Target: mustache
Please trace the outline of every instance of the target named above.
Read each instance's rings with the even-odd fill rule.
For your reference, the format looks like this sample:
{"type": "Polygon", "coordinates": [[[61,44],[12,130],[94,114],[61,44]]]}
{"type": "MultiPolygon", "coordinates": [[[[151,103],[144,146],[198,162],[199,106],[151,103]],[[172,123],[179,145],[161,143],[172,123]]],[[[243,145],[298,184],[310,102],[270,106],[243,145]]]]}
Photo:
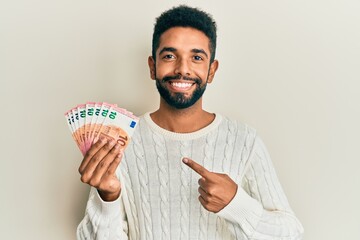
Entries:
{"type": "Polygon", "coordinates": [[[166,82],[172,80],[180,80],[180,79],[188,81],[192,81],[196,83],[197,84],[201,84],[201,79],[197,78],[193,78],[179,75],[175,75],[173,76],[166,76],[162,78],[162,82],[166,82]]]}

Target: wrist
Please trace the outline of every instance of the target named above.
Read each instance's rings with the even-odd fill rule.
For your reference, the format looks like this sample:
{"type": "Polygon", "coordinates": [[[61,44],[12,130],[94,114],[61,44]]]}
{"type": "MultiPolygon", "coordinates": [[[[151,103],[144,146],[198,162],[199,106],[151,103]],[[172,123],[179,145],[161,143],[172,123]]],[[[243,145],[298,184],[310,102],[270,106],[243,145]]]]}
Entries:
{"type": "Polygon", "coordinates": [[[97,192],[98,190],[99,195],[103,201],[107,202],[111,202],[114,201],[119,198],[121,192],[121,188],[118,192],[112,193],[105,192],[98,189],[97,192]]]}

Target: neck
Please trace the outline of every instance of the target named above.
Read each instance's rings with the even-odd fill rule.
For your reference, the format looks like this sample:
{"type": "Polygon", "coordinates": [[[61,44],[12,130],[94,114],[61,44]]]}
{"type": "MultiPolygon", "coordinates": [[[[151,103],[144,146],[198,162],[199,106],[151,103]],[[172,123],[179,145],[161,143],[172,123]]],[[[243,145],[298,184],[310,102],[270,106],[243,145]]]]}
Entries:
{"type": "Polygon", "coordinates": [[[172,132],[181,133],[189,133],[197,131],[205,127],[211,123],[214,119],[215,115],[206,111],[202,109],[202,99],[200,99],[192,106],[188,108],[184,109],[178,109],[174,108],[169,105],[161,98],[159,109],[150,115],[153,121],[160,127],[172,132]]]}

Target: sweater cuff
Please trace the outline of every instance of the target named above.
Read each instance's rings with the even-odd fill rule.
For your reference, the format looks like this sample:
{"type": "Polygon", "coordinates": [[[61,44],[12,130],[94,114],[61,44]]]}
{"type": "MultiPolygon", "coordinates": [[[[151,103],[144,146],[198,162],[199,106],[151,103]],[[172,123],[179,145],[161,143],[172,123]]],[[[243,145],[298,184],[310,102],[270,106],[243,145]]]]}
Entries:
{"type": "Polygon", "coordinates": [[[240,224],[240,226],[245,227],[249,224],[253,227],[255,227],[260,219],[264,210],[262,205],[256,200],[251,197],[239,186],[238,187],[237,192],[231,202],[220,211],[216,214],[221,217],[231,222],[240,224]]]}
{"type": "Polygon", "coordinates": [[[94,199],[96,206],[98,206],[101,213],[104,217],[111,217],[119,214],[120,210],[120,204],[121,192],[120,195],[116,200],[109,202],[103,200],[96,189],[94,189],[96,193],[94,197],[94,199]]]}

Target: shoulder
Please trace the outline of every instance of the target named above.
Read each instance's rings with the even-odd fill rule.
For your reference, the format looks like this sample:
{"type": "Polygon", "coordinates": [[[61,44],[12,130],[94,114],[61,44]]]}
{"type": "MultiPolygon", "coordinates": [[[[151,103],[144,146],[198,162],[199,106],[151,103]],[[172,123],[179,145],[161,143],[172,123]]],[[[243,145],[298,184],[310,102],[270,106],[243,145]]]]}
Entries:
{"type": "Polygon", "coordinates": [[[222,121],[219,127],[224,128],[222,129],[227,129],[237,135],[237,137],[241,137],[244,141],[245,142],[252,142],[256,139],[257,133],[256,129],[249,125],[241,121],[232,119],[228,117],[224,116],[222,116],[222,121]]]}
{"type": "Polygon", "coordinates": [[[259,138],[257,132],[255,128],[241,121],[232,119],[223,115],[222,121],[219,127],[219,132],[227,132],[226,137],[226,142],[228,142],[228,139],[233,139],[235,149],[234,149],[237,155],[241,156],[242,161],[248,160],[253,151],[257,144],[259,138]]]}

